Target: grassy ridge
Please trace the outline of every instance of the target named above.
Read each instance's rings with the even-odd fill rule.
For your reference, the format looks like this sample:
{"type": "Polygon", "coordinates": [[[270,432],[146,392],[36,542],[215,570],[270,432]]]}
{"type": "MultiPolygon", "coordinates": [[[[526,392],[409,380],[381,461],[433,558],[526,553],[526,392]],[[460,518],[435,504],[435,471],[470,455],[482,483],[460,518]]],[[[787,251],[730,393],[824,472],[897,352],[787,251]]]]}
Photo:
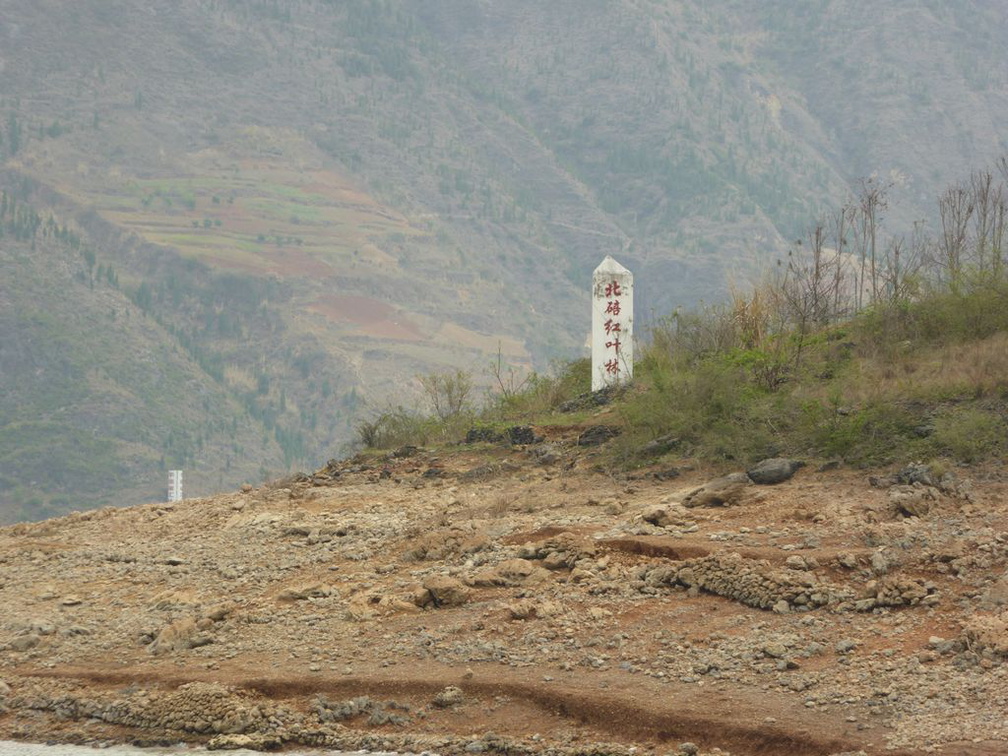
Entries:
{"type": "MultiPolygon", "coordinates": [[[[761,359],[738,343],[710,354],[691,350],[672,323],[657,334],[637,368],[637,380],[644,390],[633,393],[619,411],[629,431],[617,443],[622,459],[630,461],[644,441],[670,434],[679,440],[679,452],[711,461],[751,462],[759,458],[787,454],[841,459],[855,465],[878,465],[915,459],[945,458],[968,463],[1008,453],[1008,317],[1008,286],[1003,282],[993,290],[950,297],[943,295],[927,297],[898,313],[878,309],[857,316],[842,327],[831,327],[810,333],[802,361],[779,385],[767,387],[761,359]],[[965,311],[983,309],[987,328],[956,330],[955,325],[965,311]],[[933,332],[906,339],[922,319],[937,327],[933,332]]],[[[716,323],[719,314],[707,315],[716,323]]]]}
{"type": "MultiPolygon", "coordinates": [[[[855,466],[878,466],[915,460],[967,464],[1005,457],[1008,446],[1008,282],[993,290],[950,297],[943,295],[924,298],[900,316],[906,329],[920,317],[938,328],[929,338],[905,339],[906,331],[879,327],[892,314],[873,311],[856,317],[841,328],[833,327],[812,333],[802,367],[772,389],[766,386],[749,350],[734,345],[711,353],[692,350],[673,322],[657,328],[636,366],[635,383],[620,395],[601,422],[620,425],[624,432],[608,446],[609,464],[624,469],[658,461],[648,449],[660,448],[676,458],[694,458],[709,464],[747,464],[769,456],[792,455],[816,459],[837,459],[855,466]],[[957,331],[954,326],[964,312],[981,308],[990,331],[957,331]],[[666,445],[648,445],[656,439],[667,439],[666,445]]],[[[473,426],[499,431],[518,423],[574,425],[593,422],[590,411],[560,412],[561,405],[587,392],[591,380],[587,359],[559,366],[553,375],[535,376],[518,392],[494,395],[481,410],[465,410],[444,418],[399,408],[357,426],[363,444],[379,448],[458,441],[473,426]]],[[[724,314],[711,310],[696,317],[712,328],[724,314]]]]}
{"type": "MultiPolygon", "coordinates": [[[[885,203],[884,188],[865,184],[859,197],[813,228],[774,272],[748,291],[736,291],[728,303],[673,314],[656,325],[638,353],[634,384],[623,394],[605,422],[617,418],[624,431],[610,446],[612,463],[622,467],[652,462],[646,450],[664,449],[713,463],[748,463],[778,454],[840,459],[853,465],[870,466],[920,459],[970,463],[1008,455],[1008,275],[1003,248],[1004,221],[1008,216],[1008,189],[990,173],[981,170],[940,198],[943,234],[935,239],[918,234],[911,239],[884,235],[877,212],[885,203]],[[966,209],[955,216],[952,206],[966,209]]],[[[399,410],[361,427],[361,440],[370,445],[449,439],[471,424],[554,423],[561,404],[589,387],[590,380],[585,360],[561,367],[553,377],[502,375],[499,360],[493,373],[500,391],[477,413],[464,402],[454,402],[454,411],[427,418],[399,410]]],[[[457,392],[464,375],[420,379],[434,408],[445,406],[449,388],[457,392]]],[[[1008,161],[1000,162],[1001,175],[1008,180],[1008,161]]]]}

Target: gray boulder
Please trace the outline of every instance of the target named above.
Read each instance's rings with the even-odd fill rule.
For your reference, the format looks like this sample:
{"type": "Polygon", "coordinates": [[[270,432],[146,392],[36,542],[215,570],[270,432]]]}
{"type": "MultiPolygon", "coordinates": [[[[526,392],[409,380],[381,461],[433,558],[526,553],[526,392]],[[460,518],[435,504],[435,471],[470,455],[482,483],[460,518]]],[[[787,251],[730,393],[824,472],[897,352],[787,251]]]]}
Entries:
{"type": "Polygon", "coordinates": [[[790,479],[805,463],[797,460],[782,458],[771,458],[760,462],[746,473],[753,483],[761,485],[774,485],[790,479]]]}
{"type": "Polygon", "coordinates": [[[704,507],[731,506],[739,503],[747,488],[752,485],[752,481],[746,473],[734,473],[712,480],[689,493],[683,500],[682,504],[686,507],[704,507]]]}
{"type": "Polygon", "coordinates": [[[18,652],[25,652],[39,645],[41,641],[40,636],[34,633],[22,635],[13,638],[7,645],[8,649],[18,652]]]}
{"type": "Polygon", "coordinates": [[[993,609],[1008,606],[1008,571],[1006,571],[985,591],[981,598],[981,606],[986,609],[993,609]]]}
{"type": "Polygon", "coordinates": [[[430,598],[430,602],[435,607],[444,607],[461,606],[469,600],[470,590],[457,579],[447,576],[430,576],[423,582],[423,589],[430,598]]]}
{"type": "Polygon", "coordinates": [[[648,507],[643,511],[641,516],[644,521],[659,527],[666,527],[673,524],[674,520],[670,512],[670,506],[663,504],[656,504],[648,507]]]}
{"type": "Polygon", "coordinates": [[[210,636],[199,633],[195,621],[191,618],[184,618],[164,627],[158,634],[154,641],[148,645],[147,650],[153,655],[162,655],[178,651],[182,651],[210,644],[213,640],[210,636]]]}

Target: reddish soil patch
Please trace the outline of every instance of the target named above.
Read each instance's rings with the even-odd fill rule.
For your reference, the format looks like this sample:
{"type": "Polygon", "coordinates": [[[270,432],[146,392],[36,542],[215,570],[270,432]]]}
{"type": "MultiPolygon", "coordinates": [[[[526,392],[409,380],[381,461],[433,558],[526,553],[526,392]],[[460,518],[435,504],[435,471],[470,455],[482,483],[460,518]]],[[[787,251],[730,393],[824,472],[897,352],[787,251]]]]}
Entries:
{"type": "Polygon", "coordinates": [[[285,247],[277,250],[271,254],[267,268],[271,272],[286,277],[328,278],[333,275],[333,270],[329,265],[316,259],[306,252],[299,249],[285,247]]]}
{"type": "Polygon", "coordinates": [[[398,340],[419,341],[426,339],[419,328],[390,305],[368,297],[352,295],[339,296],[335,295],[324,295],[308,308],[335,322],[349,323],[359,326],[362,331],[375,337],[398,340]]]}
{"type": "Polygon", "coordinates": [[[307,677],[302,675],[259,677],[229,667],[212,673],[153,670],[136,671],[78,667],[59,670],[34,670],[36,676],[87,681],[97,686],[148,685],[158,684],[170,689],[197,680],[221,682],[297,705],[296,699],[321,693],[338,698],[362,694],[408,700],[416,706],[448,684],[460,685],[471,703],[457,711],[430,712],[426,726],[416,729],[463,735],[473,732],[474,717],[480,719],[481,729],[492,716],[493,701],[506,702],[506,711],[499,712],[513,729],[516,715],[528,732],[570,727],[584,739],[619,738],[645,743],[652,748],[667,748],[669,744],[703,733],[702,741],[716,741],[747,754],[786,754],[814,756],[856,749],[863,743],[851,728],[817,712],[796,710],[777,693],[767,691],[754,696],[726,688],[698,694],[687,686],[678,686],[658,697],[650,686],[621,681],[617,676],[603,675],[606,690],[590,691],[574,679],[544,683],[535,672],[529,675],[477,664],[474,678],[460,682],[457,676],[433,665],[426,675],[373,673],[365,677],[307,677]],[[765,722],[767,711],[781,716],[791,714],[789,728],[765,722]]]}
{"type": "Polygon", "coordinates": [[[268,255],[252,258],[247,262],[237,260],[229,256],[227,252],[218,253],[212,252],[200,253],[200,258],[221,269],[247,272],[259,276],[272,273],[285,278],[310,278],[314,280],[331,278],[334,270],[327,264],[315,258],[303,250],[292,248],[279,248],[268,255]]]}
{"type": "Polygon", "coordinates": [[[700,546],[686,544],[670,543],[668,539],[648,538],[621,538],[617,539],[607,539],[600,541],[600,545],[611,550],[650,557],[659,557],[679,561],[705,557],[710,553],[710,549],[700,546]]]}

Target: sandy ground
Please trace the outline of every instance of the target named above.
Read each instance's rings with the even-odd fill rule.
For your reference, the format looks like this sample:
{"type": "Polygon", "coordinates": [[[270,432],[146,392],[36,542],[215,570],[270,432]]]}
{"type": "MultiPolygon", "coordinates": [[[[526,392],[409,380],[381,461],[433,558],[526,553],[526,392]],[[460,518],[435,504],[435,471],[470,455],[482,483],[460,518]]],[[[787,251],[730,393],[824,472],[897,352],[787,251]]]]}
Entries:
{"type": "Polygon", "coordinates": [[[961,468],[941,481],[905,483],[885,471],[803,468],[781,484],[736,486],[720,504],[691,493],[720,474],[671,459],[628,476],[600,473],[598,449],[576,446],[576,430],[538,429],[547,439],[529,445],[481,444],[346,460],[316,473],[209,499],[104,510],[0,530],[0,739],[80,743],[209,743],[211,747],[387,749],[447,753],[701,753],[764,754],[915,753],[1008,754],[1008,474],[1003,467],[961,468]]]}

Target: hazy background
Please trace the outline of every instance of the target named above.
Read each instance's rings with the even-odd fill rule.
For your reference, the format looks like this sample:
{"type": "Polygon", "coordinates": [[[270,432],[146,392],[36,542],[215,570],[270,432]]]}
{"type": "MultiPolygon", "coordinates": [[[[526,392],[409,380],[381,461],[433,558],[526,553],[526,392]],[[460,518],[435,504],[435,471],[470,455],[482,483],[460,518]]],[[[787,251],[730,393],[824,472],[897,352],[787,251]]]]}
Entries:
{"type": "Polygon", "coordinates": [[[42,517],[72,509],[165,498],[168,468],[184,467],[188,496],[234,487],[298,468],[313,469],[349,449],[356,423],[391,405],[417,402],[414,375],[459,368],[483,377],[497,351],[515,370],[548,369],[550,359],[581,356],[589,325],[588,276],[606,253],[636,273],[638,322],[721,296],[772,266],[820,215],[848,200],[867,176],[892,188],[884,221],[896,231],[935,214],[935,200],[945,187],[1008,152],[1008,13],[1000,0],[787,1],[511,0],[343,0],[0,1],[0,522],[42,517]]]}

